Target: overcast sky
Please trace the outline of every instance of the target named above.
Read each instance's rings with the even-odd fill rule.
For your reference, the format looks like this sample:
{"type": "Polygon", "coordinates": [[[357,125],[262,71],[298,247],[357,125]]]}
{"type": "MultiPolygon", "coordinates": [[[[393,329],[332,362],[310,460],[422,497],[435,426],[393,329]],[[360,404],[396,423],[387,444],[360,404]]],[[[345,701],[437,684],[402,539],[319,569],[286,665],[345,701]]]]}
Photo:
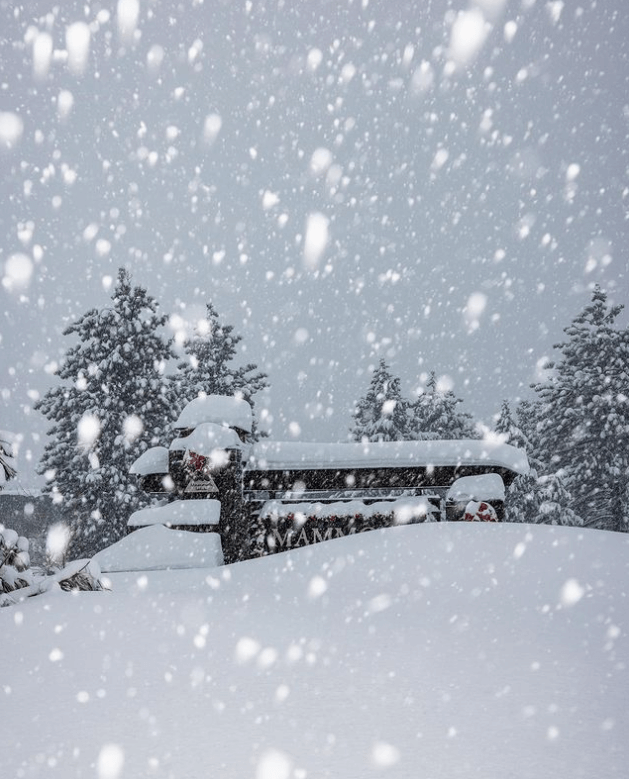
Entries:
{"type": "Polygon", "coordinates": [[[1,209],[0,427],[23,435],[19,462],[24,482],[31,483],[47,424],[30,406],[55,380],[50,371],[71,344],[61,331],[89,307],[106,305],[116,268],[125,265],[173,317],[172,333],[190,333],[208,301],[243,335],[246,356],[269,373],[271,389],[264,401],[273,438],[286,438],[298,431],[303,440],[344,440],[353,401],[366,391],[371,365],[384,356],[409,395],[432,369],[465,401],[465,409],[488,423],[503,399],[522,398],[565,327],[589,300],[591,285],[600,283],[616,303],[627,301],[627,241],[629,89],[629,8],[625,0],[484,0],[237,2],[214,0],[16,3],[0,0],[0,135],[1,209]]]}

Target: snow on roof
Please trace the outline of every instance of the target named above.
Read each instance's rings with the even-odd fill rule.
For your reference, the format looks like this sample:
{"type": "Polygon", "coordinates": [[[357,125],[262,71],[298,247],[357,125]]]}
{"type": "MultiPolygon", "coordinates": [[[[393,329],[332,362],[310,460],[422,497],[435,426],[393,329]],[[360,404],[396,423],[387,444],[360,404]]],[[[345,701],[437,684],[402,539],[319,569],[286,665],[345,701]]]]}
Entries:
{"type": "Polygon", "coordinates": [[[177,429],[193,428],[202,423],[209,422],[241,429],[248,433],[252,432],[252,410],[248,402],[241,398],[216,395],[209,395],[196,398],[188,403],[184,408],[174,426],[177,429]]]}
{"type": "Polygon", "coordinates": [[[128,527],[143,527],[155,525],[195,526],[206,525],[218,525],[221,505],[220,501],[211,499],[192,499],[188,500],[175,501],[162,506],[150,507],[142,509],[133,513],[127,523],[128,527]]]}
{"type": "Polygon", "coordinates": [[[471,465],[505,467],[517,473],[527,473],[529,469],[528,459],[525,452],[507,444],[480,440],[432,440],[422,441],[351,443],[259,442],[254,445],[248,468],[271,470],[328,469],[332,467],[345,468],[412,467],[471,465]]]}
{"type": "Polygon", "coordinates": [[[174,530],[159,526],[138,529],[116,543],[98,553],[94,558],[103,572],[158,570],[193,568],[209,568],[223,565],[223,556],[220,536],[215,533],[198,533],[182,530],[174,530]]]}
{"type": "Polygon", "coordinates": [[[290,503],[275,500],[266,502],[259,513],[262,518],[279,518],[301,514],[304,518],[308,517],[327,518],[334,516],[351,516],[360,515],[365,518],[371,517],[377,514],[390,515],[393,511],[397,524],[405,524],[410,522],[415,518],[425,519],[429,515],[440,512],[438,506],[432,504],[427,496],[401,498],[393,501],[381,501],[370,504],[357,500],[347,501],[342,501],[326,504],[316,502],[290,503]]]}
{"type": "Polygon", "coordinates": [[[157,446],[147,450],[135,460],[129,470],[129,473],[138,475],[165,474],[169,473],[169,467],[168,448],[161,446],[157,446]]]}
{"type": "Polygon", "coordinates": [[[497,500],[504,501],[505,497],[505,492],[504,483],[500,475],[495,473],[467,476],[457,479],[451,486],[447,494],[447,499],[462,502],[472,500],[483,500],[488,501],[497,500]]]}

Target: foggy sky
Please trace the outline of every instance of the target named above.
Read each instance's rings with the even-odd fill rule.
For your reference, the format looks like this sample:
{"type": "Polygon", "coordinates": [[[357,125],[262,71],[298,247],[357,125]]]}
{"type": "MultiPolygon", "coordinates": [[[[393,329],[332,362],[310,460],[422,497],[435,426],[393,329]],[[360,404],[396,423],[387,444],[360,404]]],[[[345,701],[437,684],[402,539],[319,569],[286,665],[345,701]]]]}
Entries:
{"type": "Polygon", "coordinates": [[[30,483],[47,425],[31,405],[56,379],[49,372],[71,344],[61,331],[90,307],[108,305],[110,280],[122,265],[174,316],[171,334],[189,335],[209,300],[243,338],[244,358],[267,370],[272,388],[263,402],[273,438],[290,437],[300,426],[302,440],[342,440],[347,436],[352,402],[366,391],[371,365],[384,356],[409,395],[431,369],[447,378],[469,412],[488,423],[502,401],[526,396],[563,329],[588,301],[592,284],[600,283],[615,303],[627,300],[628,86],[629,13],[624,0],[547,2],[528,0],[317,2],[140,2],[136,22],[133,2],[0,2],[0,112],[1,228],[0,428],[24,434],[19,460],[23,483],[30,483]],[[324,252],[310,250],[327,231],[314,231],[305,252],[308,219],[314,214],[328,229],[324,252]],[[454,35],[458,23],[484,21],[482,46],[468,24],[462,44],[454,35]],[[16,116],[23,125],[17,135],[9,126],[16,116]],[[89,54],[79,37],[89,29],[89,54]],[[20,277],[20,260],[33,272],[20,277]]]}

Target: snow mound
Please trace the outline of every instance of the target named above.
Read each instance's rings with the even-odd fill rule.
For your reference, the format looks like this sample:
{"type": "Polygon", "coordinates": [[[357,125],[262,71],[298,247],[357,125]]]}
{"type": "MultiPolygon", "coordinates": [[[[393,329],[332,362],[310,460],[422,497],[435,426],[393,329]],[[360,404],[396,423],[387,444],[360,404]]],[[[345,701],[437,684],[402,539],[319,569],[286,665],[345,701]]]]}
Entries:
{"type": "Polygon", "coordinates": [[[224,564],[220,537],[214,533],[199,533],[180,530],[172,530],[162,526],[155,526],[138,529],[116,543],[100,552],[93,558],[100,567],[101,572],[142,571],[196,568],[212,568],[224,564]]]}
{"type": "MultiPolygon", "coordinates": [[[[2,777],[93,776],[97,757],[114,744],[124,756],[124,777],[342,777],[462,779],[489,777],[528,779],[626,779],[629,762],[629,641],[629,617],[626,594],[629,571],[629,535],[575,528],[481,523],[431,523],[376,531],[212,570],[150,570],[143,573],[110,573],[111,592],[82,593],[66,598],[32,598],[15,608],[0,609],[3,667],[10,670],[5,686],[2,777]]],[[[127,541],[149,537],[177,538],[177,531],[153,528],[132,534],[127,541]]]]}
{"type": "Polygon", "coordinates": [[[196,428],[200,423],[208,422],[241,429],[248,433],[252,432],[252,413],[251,406],[244,399],[227,396],[210,395],[199,397],[189,402],[182,411],[173,428],[177,429],[196,428]]]}
{"type": "Polygon", "coordinates": [[[134,512],[129,519],[127,525],[131,528],[145,527],[154,525],[187,526],[218,525],[220,516],[221,501],[210,499],[191,499],[189,500],[175,501],[162,506],[150,507],[134,512]]]}

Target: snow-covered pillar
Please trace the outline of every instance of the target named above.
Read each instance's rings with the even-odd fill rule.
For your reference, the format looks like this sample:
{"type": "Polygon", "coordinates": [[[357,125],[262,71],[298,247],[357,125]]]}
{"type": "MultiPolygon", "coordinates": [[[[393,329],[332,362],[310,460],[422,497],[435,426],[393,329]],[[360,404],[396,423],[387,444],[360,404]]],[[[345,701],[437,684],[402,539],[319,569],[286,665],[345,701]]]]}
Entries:
{"type": "Polygon", "coordinates": [[[229,563],[246,559],[248,543],[247,529],[244,514],[243,487],[243,465],[241,449],[229,449],[229,463],[225,468],[215,474],[215,481],[219,490],[218,496],[221,503],[219,530],[221,537],[225,562],[229,563]]]}

